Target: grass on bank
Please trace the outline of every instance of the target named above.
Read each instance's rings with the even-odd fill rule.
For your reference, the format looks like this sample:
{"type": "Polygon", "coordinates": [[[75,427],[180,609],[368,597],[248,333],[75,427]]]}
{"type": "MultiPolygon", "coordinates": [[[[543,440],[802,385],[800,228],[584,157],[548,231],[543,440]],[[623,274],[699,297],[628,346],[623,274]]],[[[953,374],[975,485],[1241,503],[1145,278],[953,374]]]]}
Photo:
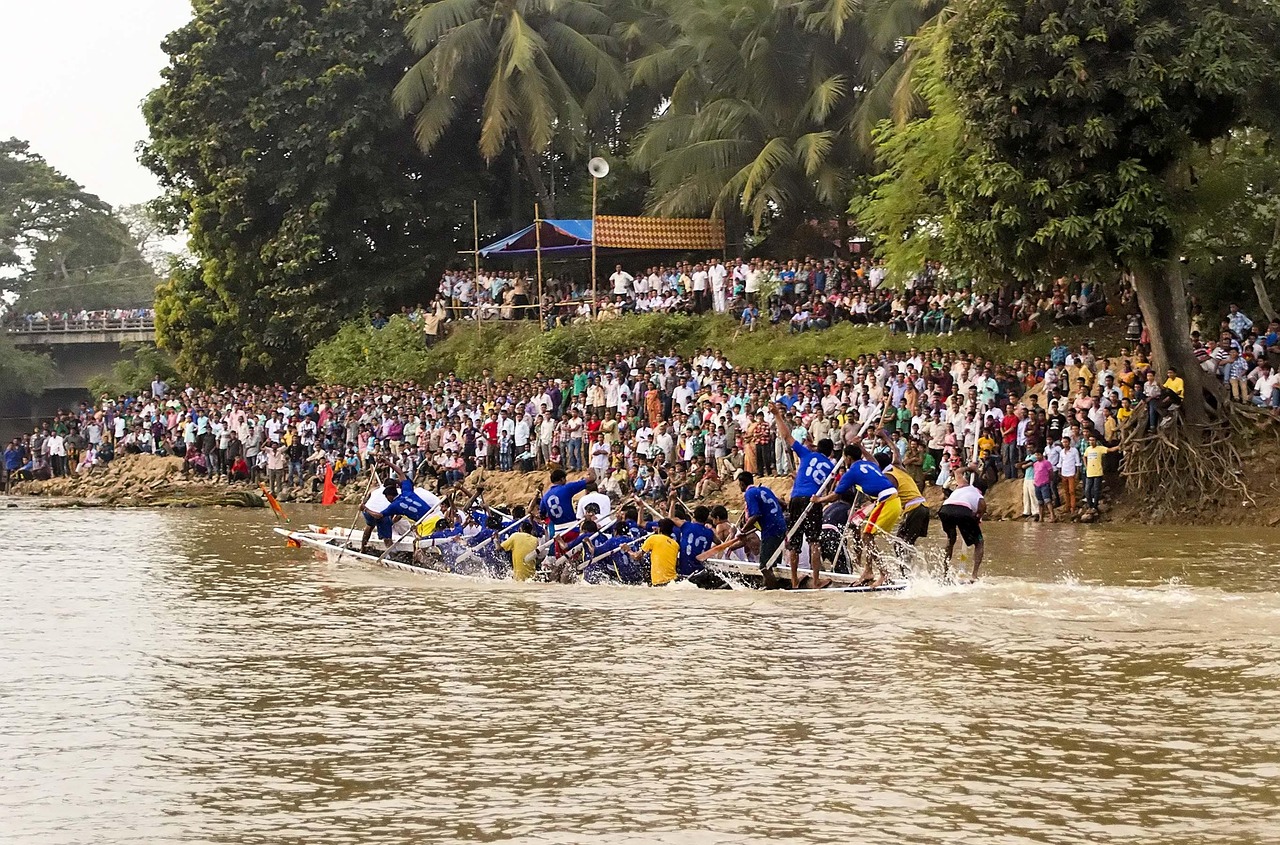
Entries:
{"type": "Polygon", "coordinates": [[[723,351],[737,367],[780,370],[886,350],[907,350],[912,347],[970,351],[1002,362],[1048,354],[1054,332],[1062,335],[1073,348],[1085,340],[1096,340],[1100,351],[1111,352],[1121,345],[1121,328],[1115,319],[1099,320],[1094,327],[1045,330],[1007,343],[984,332],[962,331],[951,336],[891,334],[887,328],[841,324],[826,330],[792,334],[784,327],[764,327],[752,332],[741,331],[729,317],[649,314],[590,324],[571,325],[540,334],[530,321],[455,325],[449,336],[427,349],[419,327],[398,315],[383,329],[375,329],[365,320],[347,324],[330,340],[312,350],[307,371],[316,382],[354,386],[388,380],[430,382],[446,374],[472,379],[487,368],[497,377],[565,373],[571,366],[643,346],[662,353],[672,349],[685,357],[707,347],[723,351]]]}

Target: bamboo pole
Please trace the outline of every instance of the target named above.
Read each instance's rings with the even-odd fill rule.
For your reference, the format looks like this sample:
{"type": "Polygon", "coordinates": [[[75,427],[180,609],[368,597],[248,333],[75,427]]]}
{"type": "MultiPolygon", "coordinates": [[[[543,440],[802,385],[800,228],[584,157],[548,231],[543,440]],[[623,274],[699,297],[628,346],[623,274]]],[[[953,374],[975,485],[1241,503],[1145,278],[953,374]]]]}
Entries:
{"type": "Polygon", "coordinates": [[[537,285],[539,325],[540,332],[545,331],[543,284],[543,274],[541,248],[541,231],[540,206],[535,202],[535,214],[534,218],[536,245],[537,285]]]}
{"type": "Polygon", "coordinates": [[[482,337],[483,310],[481,306],[480,295],[481,278],[480,273],[480,260],[478,230],[478,201],[473,199],[473,240],[474,272],[477,306],[477,334],[482,337]]]}
{"type": "Polygon", "coordinates": [[[591,319],[595,319],[598,314],[598,296],[597,292],[598,284],[596,234],[597,200],[599,178],[593,175],[592,182],[592,222],[591,245],[592,309],[591,319]]]}

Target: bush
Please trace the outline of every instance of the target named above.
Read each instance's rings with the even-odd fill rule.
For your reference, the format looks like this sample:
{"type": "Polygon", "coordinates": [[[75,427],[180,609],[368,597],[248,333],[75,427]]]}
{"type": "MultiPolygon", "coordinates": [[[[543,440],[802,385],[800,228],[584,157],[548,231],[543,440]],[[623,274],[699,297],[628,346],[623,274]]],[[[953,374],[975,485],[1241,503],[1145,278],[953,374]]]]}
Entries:
{"type": "MultiPolygon", "coordinates": [[[[670,350],[687,357],[708,346],[724,352],[737,367],[766,370],[794,369],[803,364],[817,364],[829,357],[842,359],[887,349],[904,351],[912,347],[962,349],[1002,361],[1048,354],[1051,334],[1043,332],[1008,344],[980,332],[962,332],[952,337],[891,335],[887,329],[842,323],[830,329],[791,335],[785,327],[762,327],[753,332],[740,331],[731,317],[649,314],[596,323],[571,325],[540,334],[536,323],[526,321],[455,325],[446,339],[427,349],[421,331],[405,318],[397,316],[382,330],[373,329],[366,320],[344,326],[332,340],[320,345],[311,353],[307,372],[318,382],[353,386],[388,380],[433,381],[442,376],[479,377],[486,368],[497,378],[560,374],[595,357],[606,361],[641,346],[662,354],[670,350]]],[[[1060,332],[1072,345],[1096,333],[1083,329],[1060,332]]],[[[1097,334],[1118,337],[1119,327],[1111,321],[1097,334]]]]}
{"type": "Polygon", "coordinates": [[[424,334],[420,326],[401,315],[395,315],[382,330],[375,328],[367,318],[342,326],[333,338],[316,346],[308,356],[307,372],[315,381],[326,384],[354,386],[389,380],[396,381],[422,380],[430,374],[424,334]]]}

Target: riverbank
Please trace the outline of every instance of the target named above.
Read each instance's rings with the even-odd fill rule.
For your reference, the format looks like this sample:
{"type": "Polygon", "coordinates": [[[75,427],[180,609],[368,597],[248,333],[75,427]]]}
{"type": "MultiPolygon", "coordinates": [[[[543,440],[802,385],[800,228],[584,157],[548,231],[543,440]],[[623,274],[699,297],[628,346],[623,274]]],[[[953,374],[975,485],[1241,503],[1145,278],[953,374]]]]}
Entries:
{"type": "MultiPolygon", "coordinates": [[[[266,507],[265,501],[256,485],[212,483],[201,477],[184,475],[182,458],[127,454],[89,473],[43,481],[17,483],[10,498],[34,497],[47,507],[163,508],[170,507],[266,507]]],[[[1255,442],[1244,454],[1246,471],[1242,479],[1252,497],[1251,501],[1238,491],[1225,491],[1217,498],[1180,506],[1166,501],[1143,501],[1125,493],[1122,478],[1109,478],[1102,512],[1090,521],[1135,525],[1257,525],[1280,526],[1280,442],[1272,438],[1255,442]]],[[[545,483],[546,474],[476,470],[467,478],[467,489],[481,491],[490,504],[528,504],[545,483]]],[[[987,492],[987,520],[1012,521],[1023,519],[1021,478],[999,481],[987,492]]],[[[725,506],[736,515],[741,506],[741,496],[732,480],[702,499],[698,503],[725,506]]],[[[286,488],[279,497],[282,503],[319,504],[321,497],[307,486],[286,488]]],[[[788,477],[764,477],[759,480],[781,496],[788,495],[793,481],[788,477]]],[[[339,488],[339,502],[354,503],[364,495],[364,482],[339,488]]],[[[928,506],[936,512],[944,497],[940,488],[927,487],[923,489],[928,506]]],[[[1079,521],[1074,515],[1062,521],[1079,521]]]]}
{"type": "Polygon", "coordinates": [[[265,507],[266,503],[256,488],[246,484],[231,485],[216,483],[184,474],[182,458],[136,454],[121,456],[107,465],[84,473],[58,478],[20,482],[14,485],[11,497],[39,497],[49,507],[79,507],[148,508],[217,506],[252,508],[265,507]]]}

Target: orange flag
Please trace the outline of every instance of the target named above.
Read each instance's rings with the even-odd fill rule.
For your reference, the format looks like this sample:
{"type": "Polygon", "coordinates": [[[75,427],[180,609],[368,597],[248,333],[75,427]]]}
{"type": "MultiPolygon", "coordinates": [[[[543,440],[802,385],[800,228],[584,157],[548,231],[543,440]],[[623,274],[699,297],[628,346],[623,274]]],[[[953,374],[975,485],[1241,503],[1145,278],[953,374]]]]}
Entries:
{"type": "Polygon", "coordinates": [[[288,522],[289,520],[275,496],[270,492],[265,484],[260,483],[260,488],[269,505],[272,509],[278,518],[282,519],[283,521],[288,522]]]}
{"type": "Polygon", "coordinates": [[[331,505],[337,502],[338,496],[338,491],[333,480],[333,465],[329,463],[326,467],[323,489],[322,500],[322,505],[331,505]]]}

